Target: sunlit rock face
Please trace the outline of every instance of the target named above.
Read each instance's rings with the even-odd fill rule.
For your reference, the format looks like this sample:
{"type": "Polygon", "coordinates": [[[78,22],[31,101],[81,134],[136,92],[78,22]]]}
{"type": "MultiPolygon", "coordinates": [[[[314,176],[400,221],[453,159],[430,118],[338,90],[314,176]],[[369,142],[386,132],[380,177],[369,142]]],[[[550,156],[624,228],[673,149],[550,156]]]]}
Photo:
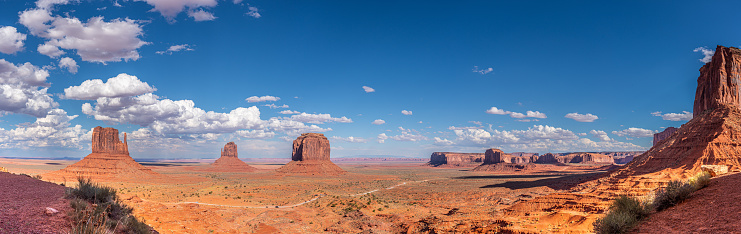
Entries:
{"type": "Polygon", "coordinates": [[[693,117],[696,117],[708,110],[716,109],[722,104],[733,106],[737,108],[741,108],[741,103],[739,87],[741,80],[741,50],[733,47],[725,47],[718,45],[711,61],[700,68],[700,75],[697,81],[698,82],[694,104],[693,113],[693,117]]]}
{"type": "Polygon", "coordinates": [[[317,133],[304,133],[293,142],[292,161],[276,170],[278,173],[287,174],[313,175],[324,176],[331,176],[343,174],[346,172],[330,161],[330,145],[328,140],[323,134],[317,133]]]}

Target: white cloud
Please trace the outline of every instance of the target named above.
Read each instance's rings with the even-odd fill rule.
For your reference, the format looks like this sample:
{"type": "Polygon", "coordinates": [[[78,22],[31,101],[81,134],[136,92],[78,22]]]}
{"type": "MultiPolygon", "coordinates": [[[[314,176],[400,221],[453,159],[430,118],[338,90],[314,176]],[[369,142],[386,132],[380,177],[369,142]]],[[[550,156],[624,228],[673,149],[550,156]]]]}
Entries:
{"type": "Polygon", "coordinates": [[[572,119],[579,122],[593,122],[598,119],[598,116],[594,115],[590,113],[585,114],[573,113],[569,113],[564,117],[572,119]]]}
{"type": "Polygon", "coordinates": [[[67,68],[68,72],[75,74],[77,73],[79,67],[74,59],[67,57],[63,57],[65,58],[61,58],[59,62],[59,67],[62,68],[67,68]]]}
{"type": "Polygon", "coordinates": [[[412,111],[404,110],[403,110],[400,112],[404,115],[412,115],[413,114],[412,111]]]}
{"type": "Polygon", "coordinates": [[[473,71],[473,72],[482,74],[483,75],[487,74],[493,71],[493,68],[489,67],[490,68],[480,69],[477,67],[479,66],[474,66],[473,71]]]}
{"type": "Polygon", "coordinates": [[[257,139],[266,139],[273,138],[276,134],[273,132],[262,130],[241,130],[234,132],[239,136],[244,138],[257,139]]]}
{"type": "Polygon", "coordinates": [[[663,120],[678,121],[688,121],[692,119],[693,117],[693,112],[683,111],[683,113],[670,113],[662,114],[662,112],[658,111],[656,112],[650,113],[654,116],[657,116],[662,117],[663,120]]]}
{"type": "Polygon", "coordinates": [[[174,23],[174,18],[180,13],[184,11],[186,8],[191,9],[196,9],[202,7],[213,7],[217,5],[217,0],[134,0],[137,1],[143,1],[155,7],[152,11],[157,11],[169,21],[174,23]]]}
{"type": "Polygon", "coordinates": [[[26,39],[26,35],[18,32],[16,28],[11,26],[7,26],[3,27],[0,27],[0,52],[7,54],[13,54],[22,50],[23,50],[24,42],[22,42],[26,39]]]}
{"type": "Polygon", "coordinates": [[[378,143],[385,143],[385,139],[386,141],[388,138],[388,137],[385,133],[382,133],[378,135],[377,138],[378,143]]]}
{"type": "Polygon", "coordinates": [[[261,18],[261,14],[259,13],[259,9],[255,7],[250,6],[248,9],[249,11],[245,14],[254,18],[261,18]]]}
{"type": "Polygon", "coordinates": [[[70,126],[69,121],[79,116],[68,116],[64,110],[58,109],[52,109],[41,118],[37,118],[33,123],[26,123],[18,125],[15,129],[6,130],[0,127],[0,148],[22,148],[27,149],[33,147],[65,147],[82,149],[83,145],[83,139],[90,139],[90,137],[85,137],[90,131],[84,130],[80,125],[70,126]]]}
{"type": "Polygon", "coordinates": [[[434,145],[447,146],[452,145],[455,143],[447,139],[442,139],[438,137],[434,137],[434,145]]]}
{"type": "Polygon", "coordinates": [[[372,88],[367,86],[362,86],[363,90],[367,93],[375,92],[375,89],[372,88]]]}
{"type": "Polygon", "coordinates": [[[242,2],[244,0],[233,0],[234,5],[235,4],[238,4],[242,2]]]}
{"type": "Polygon", "coordinates": [[[189,44],[179,44],[181,45],[176,45],[170,46],[167,50],[163,51],[158,51],[154,53],[161,54],[172,54],[173,52],[184,51],[191,51],[195,50],[191,48],[189,44]]]}
{"type": "Polygon", "coordinates": [[[403,127],[399,127],[401,134],[399,135],[392,136],[388,136],[383,133],[383,137],[380,136],[378,137],[379,143],[383,143],[381,139],[381,138],[386,137],[382,140],[390,139],[398,141],[410,141],[414,142],[424,140],[428,140],[428,138],[418,133],[414,130],[410,129],[404,129],[403,127]]]}
{"type": "Polygon", "coordinates": [[[192,17],[195,21],[211,21],[216,19],[218,17],[216,17],[211,13],[200,9],[198,10],[192,11],[188,11],[188,16],[192,17]]]}
{"type": "Polygon", "coordinates": [[[366,143],[367,141],[367,139],[356,137],[350,136],[345,138],[336,136],[332,136],[331,139],[354,143],[366,143]]]}
{"type": "Polygon", "coordinates": [[[295,121],[305,123],[323,124],[329,122],[352,123],[351,119],[344,116],[337,118],[333,117],[329,114],[315,114],[301,113],[296,115],[293,115],[289,118],[285,118],[295,121]]]}
{"type": "Polygon", "coordinates": [[[380,125],[385,124],[385,121],[381,119],[377,119],[373,121],[372,124],[376,125],[380,125]]]}
{"type": "Polygon", "coordinates": [[[38,8],[47,9],[51,8],[55,5],[64,5],[69,3],[71,1],[69,0],[39,0],[35,3],[38,8]]]}
{"type": "Polygon", "coordinates": [[[647,130],[649,129],[636,128],[633,127],[619,131],[612,131],[612,135],[613,134],[623,137],[623,136],[627,136],[635,138],[646,137],[653,137],[653,134],[658,132],[657,131],[647,130]]]}
{"type": "Polygon", "coordinates": [[[701,62],[706,63],[710,62],[712,59],[713,54],[714,56],[715,51],[713,50],[711,50],[705,47],[698,47],[694,49],[693,52],[700,52],[705,56],[701,59],[699,59],[701,62]]]}
{"type": "Polygon", "coordinates": [[[489,114],[506,115],[510,115],[510,117],[515,118],[548,118],[545,114],[538,111],[528,111],[524,114],[516,112],[507,111],[494,107],[492,107],[485,112],[489,114]]]}
{"type": "Polygon", "coordinates": [[[285,110],[278,112],[281,114],[297,114],[301,113],[301,112],[289,110],[285,110]]]}
{"type": "Polygon", "coordinates": [[[608,136],[606,132],[599,130],[592,130],[588,133],[591,134],[595,137],[599,138],[602,141],[612,141],[612,139],[608,136]]]}
{"type": "MultiPolygon", "coordinates": [[[[92,17],[85,23],[76,18],[52,17],[50,12],[44,9],[31,9],[21,13],[19,22],[28,28],[32,34],[47,39],[45,44],[76,51],[83,61],[97,62],[102,63],[120,61],[136,60],[141,57],[137,51],[140,47],[149,43],[138,38],[143,35],[143,28],[136,21],[129,19],[116,19],[106,22],[103,17],[92,17]]],[[[49,47],[39,51],[47,55],[52,56],[54,50],[49,47]]]]}
{"type": "Polygon", "coordinates": [[[254,102],[260,102],[273,101],[277,101],[281,99],[279,97],[269,96],[262,96],[260,97],[256,96],[252,96],[245,99],[246,101],[251,103],[254,102]]]}
{"type": "Polygon", "coordinates": [[[58,57],[66,53],[58,48],[60,47],[48,44],[42,44],[38,46],[37,51],[42,54],[54,58],[58,57]]]}
{"type": "Polygon", "coordinates": [[[72,86],[64,89],[64,93],[63,98],[69,99],[86,100],[95,100],[101,98],[114,98],[135,96],[156,91],[157,89],[149,85],[148,83],[140,81],[136,76],[132,76],[124,73],[122,73],[117,76],[109,79],[104,83],[101,79],[86,80],[79,86],[72,86]]]}
{"type": "Polygon", "coordinates": [[[38,117],[43,117],[52,109],[57,107],[58,105],[47,92],[47,88],[40,88],[49,86],[45,79],[50,75],[46,70],[37,67],[29,63],[17,66],[3,59],[0,59],[0,110],[15,113],[27,114],[38,117]]]}
{"type": "Polygon", "coordinates": [[[280,106],[276,105],[271,103],[272,104],[268,104],[262,105],[268,107],[272,109],[283,108],[289,108],[289,106],[285,104],[284,104],[280,106]]]}

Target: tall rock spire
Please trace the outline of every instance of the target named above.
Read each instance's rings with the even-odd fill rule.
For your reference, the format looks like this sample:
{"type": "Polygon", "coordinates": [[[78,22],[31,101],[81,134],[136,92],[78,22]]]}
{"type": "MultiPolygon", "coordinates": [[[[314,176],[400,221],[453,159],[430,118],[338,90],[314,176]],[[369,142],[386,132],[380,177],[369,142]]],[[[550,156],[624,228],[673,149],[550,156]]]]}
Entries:
{"type": "Polygon", "coordinates": [[[741,95],[739,87],[741,84],[741,50],[733,47],[725,47],[718,45],[711,62],[704,65],[700,70],[700,75],[697,81],[698,82],[693,111],[693,117],[697,117],[705,111],[718,108],[720,104],[727,104],[741,108],[741,95]]]}

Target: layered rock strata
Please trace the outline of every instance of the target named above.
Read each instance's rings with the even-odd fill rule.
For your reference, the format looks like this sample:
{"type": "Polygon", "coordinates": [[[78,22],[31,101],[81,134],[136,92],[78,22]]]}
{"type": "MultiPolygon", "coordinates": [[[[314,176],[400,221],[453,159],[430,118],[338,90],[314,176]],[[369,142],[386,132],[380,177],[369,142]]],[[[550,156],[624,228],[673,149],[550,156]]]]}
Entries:
{"type": "Polygon", "coordinates": [[[328,140],[323,134],[317,133],[304,133],[293,142],[292,161],[281,167],[276,170],[278,173],[287,174],[313,175],[324,176],[331,176],[343,174],[346,172],[345,171],[330,161],[330,145],[328,140]]]}
{"type": "Polygon", "coordinates": [[[664,131],[657,133],[653,135],[653,145],[655,145],[662,140],[666,139],[674,133],[676,132],[677,128],[671,127],[669,127],[664,130],[664,131]]]}
{"type": "Polygon", "coordinates": [[[160,175],[145,167],[133,160],[129,155],[127,140],[125,133],[123,143],[119,138],[119,133],[117,129],[111,128],[103,128],[99,126],[93,129],[92,140],[92,153],[88,155],[81,160],[60,170],[42,175],[43,178],[51,180],[60,180],[75,181],[79,176],[95,179],[119,179],[131,177],[140,178],[145,178],[160,175]]]}
{"type": "Polygon", "coordinates": [[[739,88],[741,84],[741,50],[733,47],[725,47],[718,45],[711,61],[700,68],[700,75],[697,80],[697,87],[693,110],[693,118],[701,115],[707,110],[712,110],[718,108],[723,104],[739,108],[741,107],[741,102],[739,88]]]}
{"type": "Polygon", "coordinates": [[[444,152],[433,152],[430,157],[430,162],[429,160],[428,165],[437,167],[440,166],[449,166],[453,167],[466,166],[474,166],[483,163],[485,155],[484,153],[466,153],[444,152]]]}

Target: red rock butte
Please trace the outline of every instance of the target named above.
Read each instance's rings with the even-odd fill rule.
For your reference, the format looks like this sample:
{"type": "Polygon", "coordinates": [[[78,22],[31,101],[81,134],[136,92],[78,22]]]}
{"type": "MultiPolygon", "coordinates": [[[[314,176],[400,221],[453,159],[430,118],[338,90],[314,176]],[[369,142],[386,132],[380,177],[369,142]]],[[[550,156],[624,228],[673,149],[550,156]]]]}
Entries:
{"type": "Polygon", "coordinates": [[[492,148],[487,150],[486,149],[484,160],[482,164],[473,169],[473,171],[518,171],[534,169],[535,165],[530,163],[539,157],[537,155],[523,156],[515,156],[505,153],[499,149],[492,148]]]}
{"type": "Polygon", "coordinates": [[[117,129],[111,128],[104,128],[99,126],[93,129],[92,140],[92,153],[88,155],[81,160],[63,169],[45,174],[42,177],[46,179],[61,181],[61,180],[74,181],[80,176],[95,179],[143,178],[155,176],[159,176],[159,174],[154,172],[150,169],[145,167],[133,160],[129,155],[127,140],[125,132],[123,143],[119,138],[119,133],[117,129]]]}
{"type": "Polygon", "coordinates": [[[697,117],[701,115],[706,111],[715,109],[725,105],[737,108],[741,108],[741,102],[739,88],[741,76],[741,50],[733,47],[725,47],[718,45],[711,61],[700,68],[700,75],[697,80],[697,87],[693,110],[693,117],[697,117]]]}
{"type": "Polygon", "coordinates": [[[466,153],[444,152],[433,152],[430,157],[430,160],[427,165],[436,167],[441,166],[447,166],[451,167],[464,166],[477,165],[482,163],[484,159],[485,155],[484,153],[466,153]]]}
{"type": "Polygon", "coordinates": [[[221,151],[221,157],[214,162],[209,169],[212,171],[231,172],[251,172],[257,170],[257,169],[249,165],[238,158],[237,145],[233,142],[228,142],[221,151]]]}
{"type": "Polygon", "coordinates": [[[276,170],[279,173],[288,174],[311,175],[325,175],[330,176],[343,174],[346,172],[330,161],[330,145],[328,140],[323,134],[317,133],[304,133],[293,142],[292,161],[281,167],[276,170]]]}

